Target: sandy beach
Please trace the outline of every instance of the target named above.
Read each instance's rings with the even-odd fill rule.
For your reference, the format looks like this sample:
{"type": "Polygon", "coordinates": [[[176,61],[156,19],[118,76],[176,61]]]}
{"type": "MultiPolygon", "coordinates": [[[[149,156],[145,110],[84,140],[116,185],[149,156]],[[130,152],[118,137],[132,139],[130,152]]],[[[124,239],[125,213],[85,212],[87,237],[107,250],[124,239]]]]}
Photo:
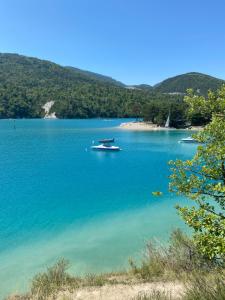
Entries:
{"type": "Polygon", "coordinates": [[[157,125],[150,122],[127,122],[125,123],[121,123],[119,127],[120,128],[126,130],[144,131],[148,131],[165,130],[185,130],[196,131],[201,130],[204,128],[200,126],[192,126],[191,128],[185,129],[168,128],[164,127],[157,126],[157,125]]]}

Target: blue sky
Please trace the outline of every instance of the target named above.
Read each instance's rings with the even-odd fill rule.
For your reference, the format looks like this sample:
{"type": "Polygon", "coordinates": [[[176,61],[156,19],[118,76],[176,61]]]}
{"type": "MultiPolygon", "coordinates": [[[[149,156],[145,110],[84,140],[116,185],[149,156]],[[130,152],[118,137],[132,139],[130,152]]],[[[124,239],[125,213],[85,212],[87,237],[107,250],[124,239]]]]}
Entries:
{"type": "Polygon", "coordinates": [[[128,84],[136,84],[143,83],[154,84],[168,77],[187,72],[196,71],[205,73],[225,79],[225,0],[111,0],[0,0],[0,52],[12,52],[49,60],[60,64],[73,66],[111,76],[128,84]]]}

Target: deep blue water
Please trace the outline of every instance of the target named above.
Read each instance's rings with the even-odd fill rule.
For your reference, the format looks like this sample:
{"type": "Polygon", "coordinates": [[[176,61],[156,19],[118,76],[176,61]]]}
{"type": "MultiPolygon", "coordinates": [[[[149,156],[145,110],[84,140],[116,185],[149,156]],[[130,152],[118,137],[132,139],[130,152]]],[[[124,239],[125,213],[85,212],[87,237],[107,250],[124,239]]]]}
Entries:
{"type": "Polygon", "coordinates": [[[0,120],[0,127],[0,282],[0,289],[3,295],[12,291],[26,289],[30,279],[33,275],[61,257],[69,258],[72,265],[71,272],[82,274],[89,272],[100,272],[120,269],[126,267],[128,256],[138,257],[148,238],[166,239],[170,231],[177,226],[185,227],[177,216],[173,205],[181,200],[168,193],[168,181],[169,169],[167,164],[169,160],[179,158],[183,159],[188,158],[194,153],[196,146],[177,143],[181,138],[190,134],[185,131],[164,131],[142,132],[123,130],[117,127],[121,122],[128,121],[123,119],[107,120],[92,119],[94,120],[17,120],[15,130],[13,120],[0,120]],[[123,150],[117,153],[91,152],[90,147],[95,140],[114,137],[123,150]],[[163,192],[163,197],[155,198],[150,193],[159,190],[163,192]]]}

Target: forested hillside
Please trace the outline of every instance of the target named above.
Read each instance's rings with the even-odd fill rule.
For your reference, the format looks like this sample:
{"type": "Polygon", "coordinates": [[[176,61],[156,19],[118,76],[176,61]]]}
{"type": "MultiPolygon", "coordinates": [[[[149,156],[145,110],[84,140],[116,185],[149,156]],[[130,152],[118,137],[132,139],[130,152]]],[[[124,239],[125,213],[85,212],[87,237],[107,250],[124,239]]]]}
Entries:
{"type": "Polygon", "coordinates": [[[114,85],[121,87],[125,87],[126,85],[121,82],[116,80],[111,77],[107,76],[92,72],[84,70],[79,69],[79,68],[72,67],[68,66],[70,67],[65,67],[73,71],[78,74],[83,75],[85,75],[89,77],[90,79],[99,80],[102,82],[108,83],[114,85]]]}
{"type": "Polygon", "coordinates": [[[186,117],[185,112],[186,108],[183,102],[183,94],[167,94],[176,91],[182,92],[191,87],[195,89],[200,88],[200,91],[208,89],[215,89],[222,84],[222,81],[206,75],[194,73],[178,76],[173,79],[169,79],[154,87],[147,85],[135,85],[131,88],[112,78],[91,72],[71,67],[63,67],[51,62],[15,54],[0,54],[0,118],[38,118],[43,117],[44,113],[42,106],[49,101],[56,101],[51,110],[56,112],[57,117],[62,118],[82,118],[105,117],[145,117],[146,120],[151,120],[160,125],[164,123],[170,109],[172,112],[172,122],[175,127],[177,123],[182,124],[186,122],[186,117]]]}
{"type": "Polygon", "coordinates": [[[176,97],[168,96],[152,91],[137,89],[126,89],[122,84],[108,77],[77,69],[60,66],[51,62],[23,56],[15,54],[0,54],[0,118],[26,118],[43,117],[43,112],[42,105],[49,101],[55,101],[55,105],[52,108],[60,118],[77,118],[100,117],[124,117],[140,115],[142,106],[151,100],[155,101],[162,100],[176,100],[176,97]]]}
{"type": "Polygon", "coordinates": [[[208,75],[195,72],[190,72],[192,73],[188,73],[169,78],[154,86],[154,90],[158,92],[167,93],[185,93],[187,89],[191,88],[196,91],[197,91],[201,94],[206,95],[209,89],[214,90],[220,89],[221,85],[225,83],[225,81],[208,75]]]}

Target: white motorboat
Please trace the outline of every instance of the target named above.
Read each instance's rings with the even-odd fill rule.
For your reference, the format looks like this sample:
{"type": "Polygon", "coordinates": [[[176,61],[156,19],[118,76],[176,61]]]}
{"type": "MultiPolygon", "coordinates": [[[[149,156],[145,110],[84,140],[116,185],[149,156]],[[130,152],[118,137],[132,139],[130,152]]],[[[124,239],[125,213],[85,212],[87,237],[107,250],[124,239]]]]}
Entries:
{"type": "Polygon", "coordinates": [[[183,138],[179,141],[181,142],[186,143],[197,143],[199,142],[195,139],[191,137],[186,137],[188,138],[183,138]]]}
{"type": "Polygon", "coordinates": [[[114,139],[104,139],[99,141],[100,145],[95,145],[91,147],[93,149],[91,150],[107,151],[120,151],[121,149],[120,147],[111,145],[114,141],[114,139]]]}
{"type": "Polygon", "coordinates": [[[99,145],[90,147],[94,150],[98,150],[107,151],[119,151],[121,150],[120,147],[116,146],[108,145],[101,144],[99,145]]]}

